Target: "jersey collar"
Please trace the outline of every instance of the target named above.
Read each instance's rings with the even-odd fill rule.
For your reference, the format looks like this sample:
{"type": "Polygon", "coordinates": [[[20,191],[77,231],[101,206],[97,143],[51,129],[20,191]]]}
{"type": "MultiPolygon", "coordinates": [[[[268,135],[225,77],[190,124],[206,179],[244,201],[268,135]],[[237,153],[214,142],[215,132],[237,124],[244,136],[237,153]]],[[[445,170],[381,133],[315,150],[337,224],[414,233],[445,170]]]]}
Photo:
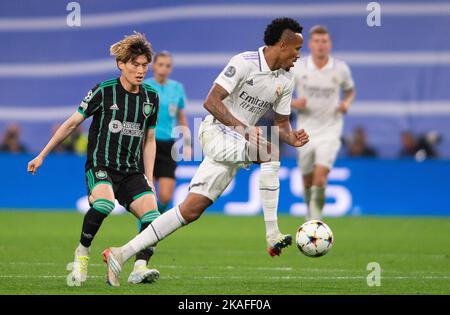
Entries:
{"type": "Polygon", "coordinates": [[[310,55],[309,55],[306,62],[307,64],[307,69],[312,70],[321,70],[319,71],[325,70],[332,69],[334,65],[334,58],[333,58],[330,56],[329,56],[327,64],[323,67],[324,68],[318,69],[313,60],[312,56],[310,55]]]}
{"type": "Polygon", "coordinates": [[[267,46],[263,46],[258,49],[259,63],[261,73],[262,72],[268,71],[270,72],[272,71],[267,64],[266,60],[264,56],[263,49],[267,46]]]}

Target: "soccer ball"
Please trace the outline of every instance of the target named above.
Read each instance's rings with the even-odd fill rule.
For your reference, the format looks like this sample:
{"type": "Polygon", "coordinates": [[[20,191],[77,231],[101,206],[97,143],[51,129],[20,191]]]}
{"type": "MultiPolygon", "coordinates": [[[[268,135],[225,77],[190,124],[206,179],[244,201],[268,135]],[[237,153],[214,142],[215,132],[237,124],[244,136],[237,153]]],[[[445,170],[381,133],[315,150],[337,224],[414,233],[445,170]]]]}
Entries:
{"type": "Polygon", "coordinates": [[[296,242],[297,246],[302,253],[309,257],[319,257],[324,255],[332,248],[334,240],[332,232],[328,225],[321,221],[317,220],[310,220],[301,225],[298,229],[296,235],[296,242]]]}

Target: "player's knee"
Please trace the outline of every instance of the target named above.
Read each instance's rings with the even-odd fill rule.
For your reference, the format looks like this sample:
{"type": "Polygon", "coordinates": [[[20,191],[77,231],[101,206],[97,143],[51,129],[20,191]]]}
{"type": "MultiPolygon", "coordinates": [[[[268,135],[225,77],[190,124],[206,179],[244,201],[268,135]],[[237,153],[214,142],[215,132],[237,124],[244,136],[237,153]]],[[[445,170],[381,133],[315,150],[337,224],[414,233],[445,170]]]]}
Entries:
{"type": "Polygon", "coordinates": [[[172,197],[171,194],[163,192],[160,192],[158,197],[159,201],[163,204],[168,204],[170,201],[172,197]]]}
{"type": "Polygon", "coordinates": [[[203,212],[199,209],[192,208],[190,209],[183,208],[183,210],[180,210],[183,217],[188,223],[190,223],[196,220],[200,217],[203,212]]]}
{"type": "Polygon", "coordinates": [[[327,180],[326,176],[316,176],[313,181],[313,184],[314,186],[323,187],[326,185],[327,180]]]}
{"type": "Polygon", "coordinates": [[[114,202],[111,201],[111,200],[99,198],[95,200],[92,205],[92,208],[104,214],[109,215],[113,210],[115,206],[114,202]]]}
{"type": "Polygon", "coordinates": [[[313,184],[313,180],[312,173],[308,176],[303,176],[303,184],[304,188],[311,188],[313,184]]]}
{"type": "Polygon", "coordinates": [[[186,201],[179,205],[180,212],[184,219],[189,223],[194,221],[198,219],[202,214],[206,208],[208,206],[204,206],[201,202],[197,203],[193,203],[187,202],[186,201]]]}

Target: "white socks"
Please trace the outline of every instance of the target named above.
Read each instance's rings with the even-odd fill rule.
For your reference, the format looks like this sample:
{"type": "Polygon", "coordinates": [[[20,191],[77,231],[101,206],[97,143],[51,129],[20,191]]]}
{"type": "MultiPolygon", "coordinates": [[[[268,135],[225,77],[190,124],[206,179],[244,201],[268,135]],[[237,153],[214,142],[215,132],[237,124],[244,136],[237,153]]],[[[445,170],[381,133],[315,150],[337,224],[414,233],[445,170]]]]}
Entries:
{"type": "Polygon", "coordinates": [[[122,253],[123,263],[140,251],[150,246],[153,246],[182,226],[187,224],[187,223],[181,214],[178,206],[169,210],[164,213],[157,218],[145,229],[133,239],[125,245],[120,248],[122,253]]]}
{"type": "Polygon", "coordinates": [[[313,186],[311,188],[311,201],[310,199],[308,210],[309,208],[309,219],[318,220],[322,219],[321,218],[322,211],[325,203],[325,187],[313,186]]]}
{"type": "Polygon", "coordinates": [[[141,260],[136,260],[134,265],[134,269],[137,269],[143,266],[147,266],[147,262],[146,260],[140,259],[141,260]]]}
{"type": "Polygon", "coordinates": [[[84,246],[80,243],[76,249],[76,255],[83,256],[89,256],[90,250],[90,248],[84,246]]]}
{"type": "Polygon", "coordinates": [[[260,177],[259,184],[262,201],[265,225],[266,225],[266,236],[271,234],[280,233],[279,230],[277,220],[277,211],[279,196],[279,185],[280,187],[279,176],[280,162],[271,162],[261,163],[260,177]]]}

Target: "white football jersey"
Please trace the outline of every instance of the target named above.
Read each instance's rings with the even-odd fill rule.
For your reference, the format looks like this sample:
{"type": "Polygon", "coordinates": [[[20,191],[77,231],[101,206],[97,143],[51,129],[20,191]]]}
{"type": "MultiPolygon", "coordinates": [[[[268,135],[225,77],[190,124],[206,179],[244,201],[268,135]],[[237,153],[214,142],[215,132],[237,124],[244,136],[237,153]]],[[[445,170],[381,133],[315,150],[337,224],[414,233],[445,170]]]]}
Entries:
{"type": "Polygon", "coordinates": [[[311,56],[296,62],[292,70],[296,87],[297,97],[306,97],[306,110],[299,112],[297,120],[297,129],[303,128],[309,134],[310,138],[338,138],[341,136],[343,127],[343,114],[335,111],[339,105],[341,92],[355,88],[350,69],[346,63],[337,59],[330,57],[327,64],[321,70],[316,67],[311,56]]]}
{"type": "Polygon", "coordinates": [[[258,51],[254,51],[241,53],[232,57],[228,64],[214,82],[222,87],[230,94],[223,101],[228,110],[239,120],[248,125],[255,125],[270,107],[277,113],[283,115],[290,115],[290,107],[293,89],[294,85],[292,72],[282,69],[271,71],[266,62],[263,52],[264,47],[260,47],[258,51]]]}

